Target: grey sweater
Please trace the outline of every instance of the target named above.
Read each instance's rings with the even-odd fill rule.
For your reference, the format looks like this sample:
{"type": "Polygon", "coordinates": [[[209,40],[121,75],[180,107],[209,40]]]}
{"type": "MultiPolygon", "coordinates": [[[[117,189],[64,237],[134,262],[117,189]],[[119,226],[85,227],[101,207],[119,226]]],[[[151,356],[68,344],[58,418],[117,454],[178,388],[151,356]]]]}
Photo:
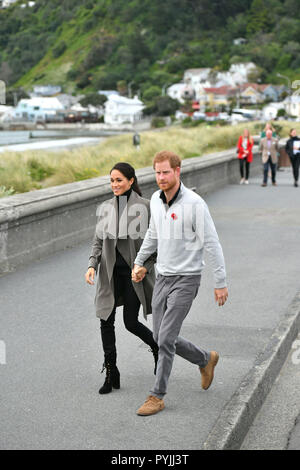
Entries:
{"type": "Polygon", "coordinates": [[[135,264],[142,266],[152,253],[157,252],[157,269],[158,273],[165,276],[186,275],[200,275],[205,264],[203,258],[206,251],[213,270],[216,288],[226,287],[226,274],[223,253],[215,227],[208,208],[204,200],[198,195],[181,184],[180,191],[175,201],[170,207],[160,199],[160,191],[156,191],[151,198],[151,218],[149,227],[142,245],[135,260],[135,264]]]}

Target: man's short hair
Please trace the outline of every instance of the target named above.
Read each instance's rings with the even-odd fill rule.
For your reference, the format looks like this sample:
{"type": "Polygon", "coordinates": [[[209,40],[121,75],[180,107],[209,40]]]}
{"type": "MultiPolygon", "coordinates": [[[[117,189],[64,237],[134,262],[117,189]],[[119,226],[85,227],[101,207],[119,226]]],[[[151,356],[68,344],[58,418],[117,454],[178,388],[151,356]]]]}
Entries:
{"type": "Polygon", "coordinates": [[[159,163],[168,160],[170,164],[171,168],[175,169],[177,167],[181,167],[181,158],[176,154],[170,151],[164,150],[159,152],[155,155],[153,162],[153,166],[154,170],[155,168],[156,163],[159,163]]]}

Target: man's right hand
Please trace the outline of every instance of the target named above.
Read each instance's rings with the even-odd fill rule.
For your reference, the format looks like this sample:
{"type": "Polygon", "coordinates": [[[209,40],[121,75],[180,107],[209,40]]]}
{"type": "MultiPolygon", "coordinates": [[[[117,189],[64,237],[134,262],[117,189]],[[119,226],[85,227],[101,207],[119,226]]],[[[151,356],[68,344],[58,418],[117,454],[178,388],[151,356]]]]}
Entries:
{"type": "Polygon", "coordinates": [[[85,275],[86,282],[91,285],[94,285],[95,271],[95,269],[91,267],[92,268],[89,268],[85,275]]]}
{"type": "Polygon", "coordinates": [[[137,283],[143,280],[147,272],[147,270],[145,267],[141,266],[139,266],[135,264],[132,270],[132,280],[137,283]]]}

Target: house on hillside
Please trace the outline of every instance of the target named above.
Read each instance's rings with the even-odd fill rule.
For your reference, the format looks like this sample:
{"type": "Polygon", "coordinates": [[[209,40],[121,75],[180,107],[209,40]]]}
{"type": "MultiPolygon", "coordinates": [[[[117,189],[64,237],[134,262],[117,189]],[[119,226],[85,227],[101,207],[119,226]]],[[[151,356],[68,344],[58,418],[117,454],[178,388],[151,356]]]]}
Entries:
{"type": "Polygon", "coordinates": [[[111,95],[115,95],[119,96],[120,95],[119,91],[113,90],[98,90],[98,94],[101,95],[103,95],[107,97],[107,98],[111,95]]]}
{"type": "Polygon", "coordinates": [[[298,95],[291,95],[293,96],[288,96],[284,101],[284,107],[286,111],[290,116],[294,116],[300,118],[300,96],[298,95]]]}
{"type": "Polygon", "coordinates": [[[14,111],[14,118],[18,119],[34,121],[46,121],[47,117],[50,117],[55,115],[57,111],[65,110],[61,102],[55,97],[36,97],[28,99],[21,99],[18,104],[14,111]]]}
{"type": "Polygon", "coordinates": [[[178,100],[180,103],[184,103],[185,100],[192,100],[194,97],[195,93],[193,87],[184,83],[176,83],[167,88],[167,95],[174,99],[178,100]]]}
{"type": "Polygon", "coordinates": [[[230,104],[229,100],[234,94],[234,89],[229,86],[224,86],[220,87],[205,87],[200,90],[199,89],[198,98],[199,103],[201,110],[203,107],[218,108],[222,106],[227,106],[230,104]]]}
{"type": "Polygon", "coordinates": [[[240,102],[245,105],[250,104],[255,104],[262,103],[265,101],[265,97],[263,93],[263,92],[266,88],[269,85],[262,85],[254,83],[247,83],[238,87],[239,93],[240,102]]]}
{"type": "Polygon", "coordinates": [[[210,86],[209,75],[211,71],[211,68],[197,68],[193,69],[187,69],[184,73],[183,80],[186,84],[192,86],[196,91],[196,89],[199,85],[206,86],[210,86]]]}
{"type": "Polygon", "coordinates": [[[269,84],[264,88],[263,92],[264,98],[273,102],[278,102],[280,99],[282,94],[285,90],[286,87],[280,85],[280,86],[269,84]]]}
{"type": "Polygon", "coordinates": [[[13,4],[16,3],[17,0],[2,0],[1,5],[2,8],[7,8],[13,4]]]}
{"type": "Polygon", "coordinates": [[[127,98],[119,95],[112,94],[108,96],[108,100],[104,103],[105,109],[104,122],[111,125],[117,125],[127,123],[133,123],[138,121],[142,119],[142,111],[144,107],[143,102],[139,100],[137,96],[132,99],[127,98]]]}
{"type": "Polygon", "coordinates": [[[83,98],[84,98],[84,95],[79,95],[75,96],[68,94],[60,93],[62,94],[57,95],[56,97],[60,102],[62,104],[63,108],[68,109],[75,105],[76,104],[83,98]]]}
{"type": "Polygon", "coordinates": [[[233,44],[236,45],[243,45],[247,43],[247,39],[242,37],[238,38],[236,38],[233,40],[233,44]]]}
{"type": "Polygon", "coordinates": [[[37,96],[45,97],[49,97],[54,96],[62,92],[61,86],[51,85],[35,85],[33,88],[33,92],[31,95],[31,97],[39,97],[37,96]]]}

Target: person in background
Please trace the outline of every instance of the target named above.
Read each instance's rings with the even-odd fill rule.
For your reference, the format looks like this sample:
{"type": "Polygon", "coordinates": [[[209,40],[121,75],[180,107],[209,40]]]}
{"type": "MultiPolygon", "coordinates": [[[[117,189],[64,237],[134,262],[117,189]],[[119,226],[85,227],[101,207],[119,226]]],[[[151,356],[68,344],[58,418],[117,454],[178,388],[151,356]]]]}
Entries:
{"type": "Polygon", "coordinates": [[[240,164],[240,169],[241,179],[240,184],[249,184],[249,176],[250,164],[253,159],[253,155],[252,150],[254,143],[253,139],[250,134],[248,129],[245,129],[243,133],[239,138],[237,146],[238,150],[238,157],[240,164]]]}
{"type": "Polygon", "coordinates": [[[276,131],[274,127],[273,127],[271,123],[267,122],[265,126],[265,127],[261,133],[260,137],[261,139],[266,137],[266,134],[268,130],[270,130],[272,131],[272,135],[275,139],[277,136],[276,131]]]}
{"type": "Polygon", "coordinates": [[[286,145],[285,149],[291,161],[292,167],[293,168],[294,184],[295,187],[298,187],[299,170],[300,160],[300,139],[297,135],[297,133],[296,129],[291,129],[290,132],[290,137],[286,143],[286,145]]]}
{"type": "Polygon", "coordinates": [[[276,166],[278,158],[277,156],[279,149],[278,144],[278,140],[272,136],[272,130],[268,129],[266,132],[266,137],[261,140],[259,148],[262,154],[263,172],[263,182],[261,186],[265,187],[267,185],[269,166],[271,167],[272,183],[273,186],[277,186],[276,179],[276,166]]]}
{"type": "Polygon", "coordinates": [[[150,330],[138,320],[139,309],[142,303],[145,319],[151,312],[151,303],[155,277],[154,264],[156,260],[156,252],[148,257],[144,265],[143,274],[143,282],[139,284],[132,282],[131,273],[135,258],[141,246],[150,221],[150,201],[141,197],[141,192],[138,185],[134,169],[130,164],[121,161],[113,167],[110,173],[110,182],[114,197],[103,203],[99,209],[100,216],[97,226],[87,272],[85,278],[88,284],[93,285],[96,273],[99,267],[95,300],[96,314],[100,319],[101,335],[104,354],[104,362],[102,372],[106,369],[106,379],[99,391],[100,394],[110,393],[114,389],[120,389],[120,374],[116,364],[117,358],[115,331],[114,323],[115,323],[116,306],[124,305],[123,318],[126,329],[138,337],[151,348],[155,363],[155,374],[158,357],[158,347],[150,330]]]}

